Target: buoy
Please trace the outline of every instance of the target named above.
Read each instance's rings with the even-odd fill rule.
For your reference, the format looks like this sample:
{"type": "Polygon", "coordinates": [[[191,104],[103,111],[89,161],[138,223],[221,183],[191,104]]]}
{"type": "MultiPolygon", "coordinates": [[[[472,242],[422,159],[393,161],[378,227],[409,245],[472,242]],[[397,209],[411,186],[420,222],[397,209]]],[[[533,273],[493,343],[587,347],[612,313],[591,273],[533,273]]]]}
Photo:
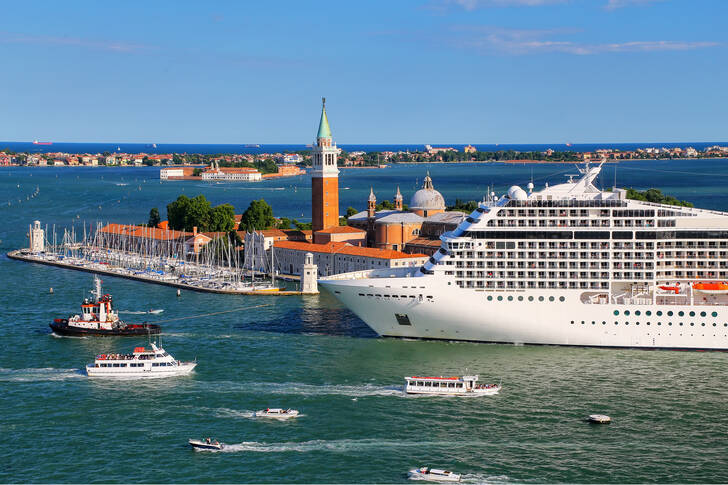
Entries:
{"type": "Polygon", "coordinates": [[[608,424],[611,422],[611,418],[609,416],[605,415],[598,414],[594,414],[588,416],[587,420],[592,423],[601,424],[608,424]]]}
{"type": "Polygon", "coordinates": [[[176,294],[179,298],[181,295],[181,290],[179,289],[177,289],[176,294]]]}
{"type": "Polygon", "coordinates": [[[54,293],[54,291],[52,287],[50,287],[49,293],[52,294],[54,293]]]}

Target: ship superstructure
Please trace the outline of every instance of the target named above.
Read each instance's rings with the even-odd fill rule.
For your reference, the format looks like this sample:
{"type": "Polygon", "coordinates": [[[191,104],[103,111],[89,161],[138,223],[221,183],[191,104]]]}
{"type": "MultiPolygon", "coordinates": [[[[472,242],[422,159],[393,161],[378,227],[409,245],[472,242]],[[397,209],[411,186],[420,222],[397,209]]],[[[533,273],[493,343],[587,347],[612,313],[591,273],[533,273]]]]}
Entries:
{"type": "Polygon", "coordinates": [[[527,191],[513,185],[502,198],[490,193],[474,212],[453,231],[441,235],[441,248],[419,269],[376,270],[325,277],[320,282],[381,336],[497,342],[593,346],[703,349],[728,349],[728,246],[728,213],[629,200],[625,189],[602,191],[594,184],[602,166],[584,166],[578,178],[534,192],[530,182],[527,191]]]}

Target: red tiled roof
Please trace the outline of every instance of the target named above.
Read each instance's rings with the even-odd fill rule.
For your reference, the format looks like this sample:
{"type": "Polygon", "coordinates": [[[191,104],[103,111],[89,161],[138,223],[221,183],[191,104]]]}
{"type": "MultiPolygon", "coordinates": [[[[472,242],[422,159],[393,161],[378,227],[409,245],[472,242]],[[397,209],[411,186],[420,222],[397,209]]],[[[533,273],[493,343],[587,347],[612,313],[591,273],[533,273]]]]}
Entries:
{"type": "Polygon", "coordinates": [[[192,233],[180,231],[131,225],[115,224],[109,224],[100,230],[105,233],[115,234],[136,237],[163,240],[168,240],[177,239],[184,237],[192,236],[192,233]]]}
{"type": "Polygon", "coordinates": [[[392,250],[369,248],[355,246],[342,242],[330,242],[326,244],[318,244],[290,241],[279,241],[274,243],[274,247],[284,249],[290,249],[309,252],[332,254],[342,254],[380,259],[399,259],[426,258],[429,256],[422,254],[410,254],[392,250]]]}
{"type": "Polygon", "coordinates": [[[333,227],[327,228],[316,232],[318,233],[325,234],[335,234],[350,233],[354,234],[354,233],[358,234],[367,233],[364,230],[349,226],[335,226],[333,227]]]}

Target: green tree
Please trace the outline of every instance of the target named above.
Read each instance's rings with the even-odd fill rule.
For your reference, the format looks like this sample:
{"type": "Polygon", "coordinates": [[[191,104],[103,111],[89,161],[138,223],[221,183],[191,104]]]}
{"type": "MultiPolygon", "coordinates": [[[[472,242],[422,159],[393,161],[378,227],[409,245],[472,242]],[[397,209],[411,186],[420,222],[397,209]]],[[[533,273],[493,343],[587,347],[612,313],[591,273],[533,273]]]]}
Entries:
{"type": "Polygon", "coordinates": [[[297,229],[302,231],[305,230],[312,230],[312,223],[308,223],[300,222],[295,219],[294,218],[292,222],[297,229]]]}
{"type": "Polygon", "coordinates": [[[376,204],[375,210],[377,211],[384,210],[394,210],[395,208],[394,204],[390,201],[386,199],[376,204]]]}
{"type": "Polygon", "coordinates": [[[190,203],[190,199],[185,195],[180,195],[175,201],[167,205],[167,215],[170,229],[179,230],[184,230],[186,221],[186,216],[190,203]]]}
{"type": "Polygon", "coordinates": [[[477,201],[471,201],[465,202],[460,199],[456,199],[455,204],[447,207],[447,211],[458,211],[466,213],[470,213],[477,209],[478,205],[477,201]]]}
{"type": "Polygon", "coordinates": [[[263,199],[251,201],[250,205],[242,215],[241,221],[239,226],[239,230],[244,231],[260,230],[268,228],[275,224],[272,207],[263,199]]]}
{"type": "Polygon", "coordinates": [[[199,195],[191,199],[184,195],[180,195],[177,200],[167,205],[167,212],[170,228],[175,230],[192,231],[195,226],[201,231],[205,231],[209,230],[212,209],[210,203],[203,195],[199,195]]]}
{"type": "Polygon", "coordinates": [[[148,224],[149,227],[157,227],[157,226],[161,221],[160,215],[158,209],[155,207],[150,210],[148,224]]]}
{"type": "Polygon", "coordinates": [[[200,168],[194,168],[192,174],[192,176],[197,177],[201,176],[202,172],[202,169],[200,168]]]}
{"type": "Polygon", "coordinates": [[[280,229],[290,229],[291,227],[291,221],[290,219],[285,217],[281,217],[278,222],[277,224],[277,228],[280,229]]]}
{"type": "Polygon", "coordinates": [[[207,227],[207,231],[220,232],[231,232],[235,227],[234,207],[230,204],[222,204],[212,208],[209,219],[210,221],[209,227],[207,227]]]}
{"type": "Polygon", "coordinates": [[[352,216],[358,213],[358,211],[354,208],[351,206],[349,206],[346,211],[346,213],[344,217],[347,219],[352,216]]]}

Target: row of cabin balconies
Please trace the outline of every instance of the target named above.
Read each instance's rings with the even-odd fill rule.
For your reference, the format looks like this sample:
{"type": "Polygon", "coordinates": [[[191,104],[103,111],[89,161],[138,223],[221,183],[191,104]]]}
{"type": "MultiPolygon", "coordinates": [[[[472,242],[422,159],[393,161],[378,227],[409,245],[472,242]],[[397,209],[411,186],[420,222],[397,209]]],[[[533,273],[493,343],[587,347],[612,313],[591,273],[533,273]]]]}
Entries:
{"type": "Polygon", "coordinates": [[[656,264],[658,268],[673,269],[692,269],[715,268],[728,268],[728,262],[724,261],[660,261],[656,264]]]}
{"type": "Polygon", "coordinates": [[[456,284],[462,288],[504,289],[609,289],[609,282],[563,281],[495,281],[471,280],[456,280],[456,284]]]}
{"type": "MultiPolygon", "coordinates": [[[[609,219],[593,219],[589,220],[579,219],[498,219],[489,219],[486,224],[487,227],[548,227],[552,228],[559,227],[596,228],[608,228],[610,227],[623,228],[627,227],[632,228],[651,228],[655,227],[655,220],[646,220],[616,219],[612,221],[609,219]]],[[[660,227],[674,227],[674,225],[666,225],[664,224],[660,227]]]]}
{"type": "Polygon", "coordinates": [[[606,280],[610,279],[610,273],[607,271],[598,272],[594,271],[589,272],[585,271],[578,272],[574,271],[571,272],[561,271],[465,271],[446,271],[445,275],[453,275],[459,278],[512,279],[555,280],[606,280]]]}
{"type": "Polygon", "coordinates": [[[705,248],[709,249],[714,248],[728,248],[728,241],[724,240],[718,241],[673,241],[657,242],[657,249],[698,249],[705,248]]]}
{"type": "MultiPolygon", "coordinates": [[[[611,210],[607,208],[577,209],[556,208],[548,209],[509,209],[502,209],[497,213],[499,217],[604,217],[627,218],[651,218],[655,217],[655,210],[651,209],[621,209],[611,210]]],[[[671,217],[679,214],[669,211],[658,211],[658,217],[671,217]]]]}
{"type": "Polygon", "coordinates": [[[474,262],[482,259],[491,260],[536,259],[552,259],[569,260],[592,259],[601,259],[605,260],[614,259],[627,259],[650,260],[654,259],[654,253],[648,252],[643,253],[641,252],[631,253],[633,252],[616,253],[587,251],[577,252],[536,251],[502,252],[498,252],[486,251],[488,252],[466,253],[454,253],[449,257],[448,261],[466,262],[474,262]]]}
{"type": "Polygon", "coordinates": [[[658,279],[710,279],[728,279],[728,271],[659,271],[656,273],[658,279]]]}
{"type": "Polygon", "coordinates": [[[724,251],[696,251],[667,251],[663,252],[657,252],[657,259],[665,259],[669,258],[674,259],[724,259],[728,258],[728,252],[724,251]]]}
{"type": "Polygon", "coordinates": [[[572,261],[570,262],[540,261],[477,261],[473,262],[469,261],[456,261],[458,262],[446,261],[445,266],[454,266],[458,269],[499,268],[509,268],[518,269],[536,268],[540,269],[551,268],[557,269],[560,268],[565,269],[569,268],[576,269],[584,269],[589,268],[600,269],[609,269],[609,262],[578,262],[572,261]]]}

